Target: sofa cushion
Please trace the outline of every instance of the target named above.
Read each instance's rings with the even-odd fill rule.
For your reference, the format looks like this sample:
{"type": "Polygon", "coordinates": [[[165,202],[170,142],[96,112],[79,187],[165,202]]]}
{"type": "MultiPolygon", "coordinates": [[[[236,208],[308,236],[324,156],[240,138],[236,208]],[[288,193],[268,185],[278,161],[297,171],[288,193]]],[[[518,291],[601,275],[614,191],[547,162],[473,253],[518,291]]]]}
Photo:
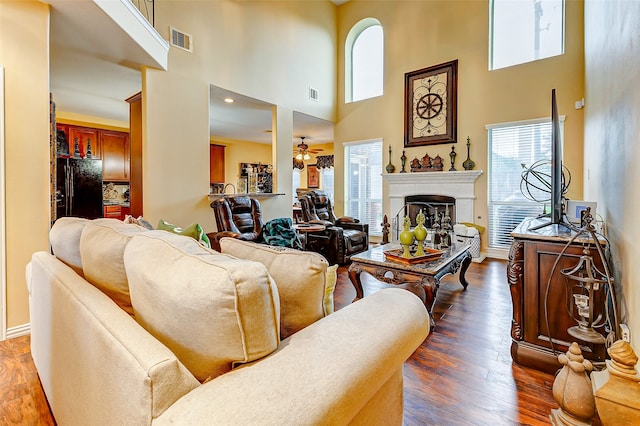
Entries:
{"type": "Polygon", "coordinates": [[[134,236],[125,251],[124,258],[136,320],[153,335],[173,351],[181,362],[201,381],[218,376],[230,370],[238,363],[250,362],[265,356],[277,349],[279,342],[279,308],[278,291],[273,280],[262,264],[224,255],[201,246],[194,239],[161,231],[150,231],[134,236]]]}
{"type": "Polygon", "coordinates": [[[123,261],[124,249],[134,235],[149,231],[137,225],[124,223],[117,219],[107,219],[90,220],[83,229],[79,244],[85,279],[108,295],[123,309],[130,314],[134,314],[129,294],[129,287],[123,261]]]}
{"type": "Polygon", "coordinates": [[[231,238],[222,238],[220,242],[222,253],[229,254],[236,257],[260,262],[265,266],[276,283],[280,298],[281,320],[281,335],[283,339],[322,318],[333,311],[333,290],[335,286],[337,266],[330,269],[328,262],[323,256],[316,253],[266,245],[243,241],[231,238]]]}
{"type": "Polygon", "coordinates": [[[53,225],[49,233],[49,238],[53,254],[61,261],[70,267],[81,276],[83,276],[83,268],[79,245],[82,232],[86,224],[91,221],[87,219],[74,217],[60,217],[53,225]]]}

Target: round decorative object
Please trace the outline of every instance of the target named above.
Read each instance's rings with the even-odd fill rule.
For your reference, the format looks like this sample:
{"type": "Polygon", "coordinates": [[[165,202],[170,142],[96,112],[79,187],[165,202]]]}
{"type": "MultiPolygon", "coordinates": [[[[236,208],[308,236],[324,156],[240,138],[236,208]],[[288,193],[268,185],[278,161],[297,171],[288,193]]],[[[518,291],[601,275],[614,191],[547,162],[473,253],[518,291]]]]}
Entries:
{"type": "Polygon", "coordinates": [[[473,162],[470,158],[470,137],[467,137],[467,159],[463,162],[463,166],[465,170],[472,170],[475,166],[475,162],[473,162]]]}
{"type": "Polygon", "coordinates": [[[427,93],[418,100],[416,107],[416,114],[420,117],[428,120],[437,117],[442,111],[444,106],[444,102],[441,96],[436,93],[427,93]]]}
{"type": "Polygon", "coordinates": [[[386,168],[387,173],[391,174],[392,173],[395,171],[395,167],[391,162],[391,146],[389,146],[389,162],[386,168]]]}
{"type": "Polygon", "coordinates": [[[412,258],[409,248],[413,242],[415,238],[414,233],[409,229],[410,225],[410,218],[406,215],[403,222],[403,231],[400,232],[399,239],[403,247],[403,252],[401,256],[405,258],[412,258]]]}
{"type": "Polygon", "coordinates": [[[425,218],[421,208],[416,218],[416,222],[417,224],[413,231],[415,238],[417,242],[417,249],[415,255],[416,257],[425,256],[423,245],[424,242],[427,237],[428,231],[424,226],[425,218]]]}
{"type": "Polygon", "coordinates": [[[596,410],[592,387],[588,374],[592,371],[593,367],[590,361],[585,360],[577,343],[573,342],[566,353],[558,355],[558,360],[563,366],[559,373],[557,374],[552,387],[553,397],[561,408],[552,410],[550,417],[553,425],[565,425],[591,424],[590,420],[594,415],[596,410]]]}

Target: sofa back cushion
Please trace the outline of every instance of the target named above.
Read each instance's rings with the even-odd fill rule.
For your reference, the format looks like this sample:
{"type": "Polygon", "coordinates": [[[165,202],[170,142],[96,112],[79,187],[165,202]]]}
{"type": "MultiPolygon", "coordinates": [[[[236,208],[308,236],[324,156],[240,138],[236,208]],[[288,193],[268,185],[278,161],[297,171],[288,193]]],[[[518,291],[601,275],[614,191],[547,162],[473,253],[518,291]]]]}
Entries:
{"type": "Polygon", "coordinates": [[[279,308],[278,291],[272,279],[262,264],[224,255],[199,245],[194,239],[161,231],[151,231],[134,236],[125,251],[124,260],[129,282],[132,302],[136,320],[153,335],[173,351],[181,362],[201,381],[218,376],[232,369],[235,364],[253,361],[267,355],[277,349],[279,342],[279,308]]]}
{"type": "Polygon", "coordinates": [[[231,238],[223,238],[220,242],[222,252],[243,259],[253,260],[263,264],[275,281],[280,298],[281,320],[281,338],[283,339],[333,312],[333,291],[335,286],[337,264],[330,267],[326,259],[320,254],[238,240],[231,238]]]}
{"type": "Polygon", "coordinates": [[[56,220],[49,232],[49,239],[53,254],[61,261],[71,268],[82,277],[83,275],[83,268],[79,245],[82,232],[86,224],[91,221],[87,219],[74,217],[63,217],[56,220]]]}
{"type": "Polygon", "coordinates": [[[149,231],[144,228],[134,224],[127,224],[115,219],[96,219],[87,223],[82,232],[79,245],[85,279],[105,293],[129,314],[134,314],[130,298],[128,281],[124,266],[123,254],[126,246],[134,235],[149,231]]]}

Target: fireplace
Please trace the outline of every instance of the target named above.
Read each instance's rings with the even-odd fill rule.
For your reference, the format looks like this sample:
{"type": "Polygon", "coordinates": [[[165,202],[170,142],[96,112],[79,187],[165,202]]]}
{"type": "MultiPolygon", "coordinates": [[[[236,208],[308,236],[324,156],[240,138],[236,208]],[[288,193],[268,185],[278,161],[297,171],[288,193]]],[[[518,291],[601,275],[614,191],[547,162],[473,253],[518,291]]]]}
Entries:
{"type": "MultiPolygon", "coordinates": [[[[463,222],[475,223],[473,207],[475,196],[475,181],[483,172],[479,170],[464,171],[420,172],[383,174],[383,178],[388,184],[389,219],[392,220],[405,209],[405,204],[411,200],[418,200],[425,196],[432,197],[437,196],[442,198],[435,198],[432,204],[439,203],[438,212],[444,207],[446,212],[447,199],[452,201],[449,205],[449,214],[452,219],[451,224],[463,222]]],[[[392,223],[392,239],[397,240],[395,229],[392,223]]]]}

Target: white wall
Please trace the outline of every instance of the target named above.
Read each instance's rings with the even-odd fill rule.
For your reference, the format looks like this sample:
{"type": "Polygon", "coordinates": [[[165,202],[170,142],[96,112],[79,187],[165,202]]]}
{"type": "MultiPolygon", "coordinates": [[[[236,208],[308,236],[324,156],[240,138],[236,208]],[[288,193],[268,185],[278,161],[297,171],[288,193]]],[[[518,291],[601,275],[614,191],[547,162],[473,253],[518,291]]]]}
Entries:
{"type": "Polygon", "coordinates": [[[604,2],[596,0],[586,0],[585,5],[585,136],[584,163],[585,199],[599,202],[596,210],[606,218],[609,239],[613,242],[612,257],[616,278],[617,296],[621,305],[623,317],[631,329],[633,348],[640,354],[640,263],[637,258],[640,251],[640,230],[638,226],[640,207],[640,166],[640,72],[640,5],[637,1],[615,0],[604,2]]]}

